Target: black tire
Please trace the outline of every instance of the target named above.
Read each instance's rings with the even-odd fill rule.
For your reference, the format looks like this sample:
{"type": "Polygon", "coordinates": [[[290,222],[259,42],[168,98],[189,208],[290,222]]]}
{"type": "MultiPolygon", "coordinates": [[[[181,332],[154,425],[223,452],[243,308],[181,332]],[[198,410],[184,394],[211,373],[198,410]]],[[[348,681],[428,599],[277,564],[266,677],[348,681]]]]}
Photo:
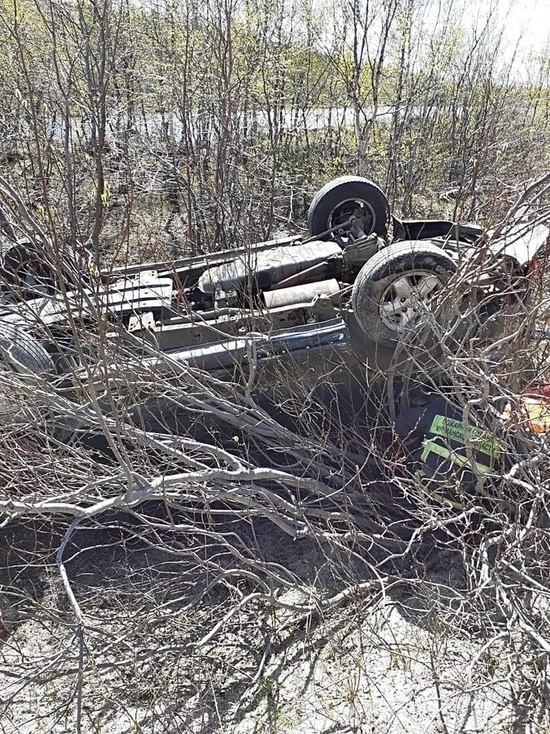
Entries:
{"type": "Polygon", "coordinates": [[[55,372],[55,366],[52,358],[43,346],[33,337],[20,327],[6,322],[0,322],[0,359],[15,371],[23,373],[46,374],[55,372]]]}
{"type": "Polygon", "coordinates": [[[344,233],[350,229],[357,229],[365,235],[375,232],[382,237],[386,237],[391,219],[389,203],[383,191],[375,184],[366,178],[354,176],[343,176],[331,181],[319,190],[312,201],[308,211],[308,230],[312,237],[322,237],[329,230],[340,225],[342,230],[336,230],[336,233],[344,233]],[[350,227],[348,223],[351,217],[355,217],[357,221],[350,227]]]}
{"type": "MultiPolygon", "coordinates": [[[[26,300],[42,296],[52,295],[59,292],[59,275],[56,269],[49,263],[36,244],[28,240],[18,242],[4,254],[1,272],[4,287],[11,296],[17,300],[26,300]]],[[[63,275],[67,285],[74,286],[86,278],[87,266],[85,258],[72,247],[67,246],[63,249],[62,260],[63,275]]]]}
{"type": "Polygon", "coordinates": [[[406,241],[392,244],[377,253],[364,264],[354,283],[352,293],[352,307],[356,318],[362,330],[371,340],[381,345],[394,345],[417,326],[423,312],[456,270],[456,265],[453,258],[436,245],[425,242],[406,241]]]}

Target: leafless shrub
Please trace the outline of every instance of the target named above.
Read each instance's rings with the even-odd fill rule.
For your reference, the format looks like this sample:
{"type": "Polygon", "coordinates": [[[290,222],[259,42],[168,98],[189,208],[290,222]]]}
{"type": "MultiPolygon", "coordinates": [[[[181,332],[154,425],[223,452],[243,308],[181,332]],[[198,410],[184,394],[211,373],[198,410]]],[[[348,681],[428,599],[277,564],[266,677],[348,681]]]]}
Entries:
{"type": "MultiPolygon", "coordinates": [[[[450,297],[463,321],[433,319],[428,326],[438,348],[439,371],[434,377],[427,354],[413,345],[402,345],[409,358],[409,377],[392,373],[362,384],[360,412],[347,391],[357,375],[335,374],[334,386],[304,382],[299,372],[275,376],[271,393],[255,392],[253,373],[222,378],[199,371],[114,327],[104,330],[82,319],[67,326],[79,353],[69,380],[6,370],[2,371],[3,495],[0,504],[5,535],[4,658],[3,720],[20,713],[33,686],[49,687],[52,704],[44,713],[43,730],[53,730],[55,719],[82,732],[117,721],[116,707],[123,707],[123,718],[147,729],[153,716],[166,715],[165,731],[189,721],[204,732],[238,720],[269,683],[270,659],[291,644],[291,634],[324,625],[354,604],[365,614],[388,595],[437,621],[439,637],[452,634],[479,640],[468,674],[483,685],[496,674],[510,679],[518,705],[528,705],[544,720],[549,634],[545,620],[547,605],[547,451],[545,434],[535,435],[522,424],[518,394],[526,379],[531,385],[545,377],[545,353],[528,341],[532,329],[545,315],[520,308],[511,282],[498,297],[499,341],[491,338],[492,309],[457,296],[472,275],[462,272],[450,297]],[[482,415],[502,447],[503,463],[479,493],[453,495],[443,478],[435,494],[418,484],[392,428],[392,416],[412,399],[420,381],[432,391],[443,390],[472,422],[482,415]],[[20,629],[37,642],[31,657],[19,655],[20,629]],[[430,574],[427,555],[451,565],[443,576],[430,574]],[[518,419],[506,424],[501,417],[508,402],[517,410],[518,419]],[[40,627],[50,635],[43,644],[40,627]],[[74,639],[62,631],[73,627],[74,639]]],[[[46,326],[47,340],[53,343],[64,335],[46,326]]],[[[14,719],[5,731],[25,730],[14,719]]],[[[30,710],[28,721],[41,720],[30,710]]]]}

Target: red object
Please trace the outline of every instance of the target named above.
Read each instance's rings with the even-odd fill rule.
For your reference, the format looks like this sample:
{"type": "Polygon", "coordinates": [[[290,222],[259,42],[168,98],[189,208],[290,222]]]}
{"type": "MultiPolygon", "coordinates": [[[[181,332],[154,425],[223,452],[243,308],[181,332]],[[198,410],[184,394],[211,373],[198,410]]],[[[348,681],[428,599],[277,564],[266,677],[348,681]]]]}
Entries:
{"type": "Polygon", "coordinates": [[[523,391],[522,395],[528,396],[532,396],[550,398],[550,383],[541,383],[523,391]]]}

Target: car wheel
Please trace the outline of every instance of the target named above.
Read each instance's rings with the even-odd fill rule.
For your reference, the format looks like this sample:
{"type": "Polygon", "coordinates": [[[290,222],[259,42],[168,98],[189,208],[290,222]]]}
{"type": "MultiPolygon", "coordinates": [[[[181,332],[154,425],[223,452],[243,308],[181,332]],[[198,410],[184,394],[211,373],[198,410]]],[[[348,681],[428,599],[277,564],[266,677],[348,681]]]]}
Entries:
{"type": "MultiPolygon", "coordinates": [[[[59,273],[39,253],[35,244],[28,240],[23,240],[11,247],[4,255],[1,271],[3,283],[9,294],[18,300],[26,300],[42,296],[52,295],[59,291],[59,273]]],[[[76,285],[79,278],[87,272],[86,260],[73,247],[65,247],[63,251],[62,264],[69,285],[76,285]]]]}
{"type": "Polygon", "coordinates": [[[383,191],[371,181],[365,178],[353,176],[344,176],[331,181],[318,191],[310,205],[308,212],[308,228],[311,236],[321,237],[331,230],[336,227],[336,233],[343,233],[350,230],[358,230],[359,234],[368,235],[375,231],[381,237],[386,237],[391,217],[389,203],[383,191]]]}
{"type": "Polygon", "coordinates": [[[38,374],[55,373],[55,366],[53,360],[42,344],[20,327],[7,323],[0,322],[0,359],[12,369],[17,372],[38,374]]]}
{"type": "Polygon", "coordinates": [[[352,307],[356,318],[363,332],[377,344],[394,345],[422,321],[422,314],[433,305],[441,294],[442,287],[456,270],[455,261],[438,246],[428,243],[407,241],[392,244],[377,253],[364,264],[355,281],[352,292],[352,307]]]}

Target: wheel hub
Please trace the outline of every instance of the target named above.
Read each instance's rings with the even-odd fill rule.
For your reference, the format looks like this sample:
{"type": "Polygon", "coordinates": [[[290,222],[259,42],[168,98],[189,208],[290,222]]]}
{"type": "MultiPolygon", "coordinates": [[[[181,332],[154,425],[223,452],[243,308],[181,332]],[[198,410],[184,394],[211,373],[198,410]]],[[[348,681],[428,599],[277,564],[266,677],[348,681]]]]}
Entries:
{"type": "Polygon", "coordinates": [[[374,210],[367,201],[349,200],[342,203],[334,209],[330,216],[329,227],[332,228],[340,226],[344,228],[345,224],[349,226],[350,219],[356,220],[351,224],[354,228],[362,230],[366,236],[375,230],[376,218],[374,210]]]}
{"type": "Polygon", "coordinates": [[[401,333],[422,319],[422,315],[429,309],[435,295],[441,288],[441,281],[432,272],[421,270],[415,270],[400,275],[384,290],[380,305],[380,317],[384,324],[396,332],[401,333]]]}

